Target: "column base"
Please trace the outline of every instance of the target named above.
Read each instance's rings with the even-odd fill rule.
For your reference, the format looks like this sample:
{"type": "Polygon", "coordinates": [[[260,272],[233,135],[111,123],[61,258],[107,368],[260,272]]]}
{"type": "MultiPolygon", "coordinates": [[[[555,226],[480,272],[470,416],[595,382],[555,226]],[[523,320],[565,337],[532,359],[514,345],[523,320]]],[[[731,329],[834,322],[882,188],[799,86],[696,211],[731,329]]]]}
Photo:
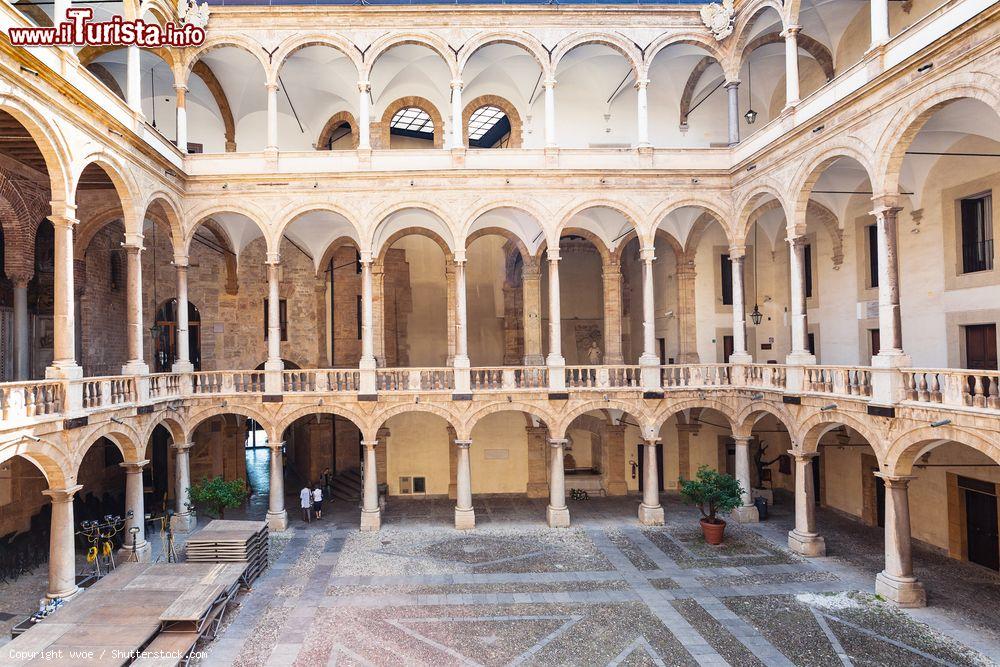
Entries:
{"type": "Polygon", "coordinates": [[[658,505],[653,507],[640,503],[638,510],[638,517],[640,524],[653,526],[664,525],[664,511],[662,506],[658,505]]]}
{"type": "Polygon", "coordinates": [[[288,526],[288,522],[287,511],[283,510],[279,512],[274,512],[268,511],[266,517],[267,524],[270,531],[285,531],[288,526]]]}
{"type": "Polygon", "coordinates": [[[605,484],[604,489],[607,496],[624,496],[628,494],[628,490],[626,482],[622,481],[612,481],[605,484]]]}
{"type": "Polygon", "coordinates": [[[195,528],[197,524],[197,516],[193,513],[186,513],[182,514],[176,513],[171,517],[171,531],[184,533],[189,532],[195,528]]]}
{"type": "Polygon", "coordinates": [[[729,362],[731,364],[753,364],[753,358],[751,354],[744,352],[739,353],[733,353],[730,355],[729,362]]]}
{"type": "Polygon", "coordinates": [[[914,577],[897,577],[882,571],[876,576],[875,593],[903,608],[917,608],[926,606],[926,592],[922,583],[914,577]]]}
{"type": "Polygon", "coordinates": [[[76,597],[76,596],[84,590],[74,585],[73,588],[65,592],[52,592],[46,593],[46,599],[60,599],[67,601],[76,597]]]}
{"type": "Polygon", "coordinates": [[[786,356],[786,365],[800,366],[803,365],[816,365],[816,356],[807,352],[792,352],[786,356]]]}
{"type": "Polygon", "coordinates": [[[189,361],[177,361],[172,365],[171,370],[174,373],[194,373],[194,368],[193,364],[189,361]]]}
{"type": "MultiPolygon", "coordinates": [[[[147,540],[136,547],[136,554],[137,562],[142,563],[146,563],[151,562],[152,556],[152,546],[147,540]]],[[[116,562],[121,563],[128,562],[132,554],[132,547],[128,545],[119,549],[116,562]]]]}
{"type": "Polygon", "coordinates": [[[475,513],[473,508],[463,509],[455,508],[455,528],[459,530],[469,530],[475,528],[475,513]]]}
{"type": "Polygon", "coordinates": [[[381,511],[377,509],[375,510],[362,510],[361,515],[360,530],[364,532],[374,532],[380,530],[381,522],[381,511]]]}
{"type": "Polygon", "coordinates": [[[122,368],[122,375],[149,375],[149,367],[145,362],[132,360],[126,363],[122,368]]]}
{"type": "Polygon", "coordinates": [[[808,557],[818,557],[825,556],[825,541],[823,537],[817,534],[804,534],[793,530],[788,532],[788,546],[794,552],[800,555],[808,557]]]}
{"type": "Polygon", "coordinates": [[[523,362],[525,366],[541,366],[545,365],[545,357],[540,354],[535,355],[524,355],[523,362]]]}
{"type": "Polygon", "coordinates": [[[83,369],[73,361],[68,362],[55,362],[46,368],[45,373],[45,379],[50,380],[64,380],[79,379],[83,378],[83,369]]]}
{"type": "Polygon", "coordinates": [[[550,505],[547,508],[547,519],[549,527],[556,528],[570,527],[570,516],[568,507],[554,507],[550,505]]]}
{"type": "Polygon", "coordinates": [[[757,507],[753,505],[737,507],[731,514],[734,519],[741,524],[750,523],[759,523],[759,513],[757,507]]]}
{"type": "Polygon", "coordinates": [[[526,496],[529,498],[547,498],[549,494],[548,486],[547,482],[543,482],[539,483],[527,483],[526,496]]]}

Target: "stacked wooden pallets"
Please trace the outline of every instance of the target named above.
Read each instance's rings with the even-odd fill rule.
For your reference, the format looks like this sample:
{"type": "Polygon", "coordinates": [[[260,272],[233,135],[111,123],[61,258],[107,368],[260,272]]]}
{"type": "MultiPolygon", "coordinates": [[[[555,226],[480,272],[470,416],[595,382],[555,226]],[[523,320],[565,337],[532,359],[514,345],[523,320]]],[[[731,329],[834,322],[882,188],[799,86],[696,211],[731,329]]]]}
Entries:
{"type": "Polygon", "coordinates": [[[245,562],[247,566],[243,578],[243,583],[248,587],[268,564],[268,529],[265,522],[223,520],[213,520],[205,527],[190,537],[186,543],[187,562],[212,562],[216,563],[245,562]]]}

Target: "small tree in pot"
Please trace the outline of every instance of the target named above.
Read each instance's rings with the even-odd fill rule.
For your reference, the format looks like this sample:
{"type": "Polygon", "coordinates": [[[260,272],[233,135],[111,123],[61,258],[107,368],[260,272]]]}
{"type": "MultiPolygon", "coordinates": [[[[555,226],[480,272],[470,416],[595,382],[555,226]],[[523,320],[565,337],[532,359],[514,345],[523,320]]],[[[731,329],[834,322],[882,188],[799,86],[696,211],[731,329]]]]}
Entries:
{"type": "Polygon", "coordinates": [[[722,544],[726,522],[718,517],[718,513],[728,513],[740,506],[742,489],[738,481],[728,474],[718,472],[703,465],[698,470],[694,480],[680,479],[680,492],[684,503],[698,506],[703,517],[700,522],[706,542],[715,545],[722,544]]]}
{"type": "Polygon", "coordinates": [[[227,508],[234,508],[242,506],[246,501],[249,493],[243,480],[224,480],[220,475],[213,478],[206,478],[190,487],[189,492],[191,500],[189,507],[205,507],[209,515],[215,515],[222,519],[227,508]]]}

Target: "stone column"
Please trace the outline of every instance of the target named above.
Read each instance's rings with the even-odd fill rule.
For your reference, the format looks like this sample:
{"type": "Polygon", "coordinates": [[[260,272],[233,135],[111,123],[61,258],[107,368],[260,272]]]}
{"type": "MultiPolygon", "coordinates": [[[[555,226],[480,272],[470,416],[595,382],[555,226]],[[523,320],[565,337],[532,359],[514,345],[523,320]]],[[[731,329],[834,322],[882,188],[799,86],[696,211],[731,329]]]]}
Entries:
{"type": "Polygon", "coordinates": [[[568,527],[570,523],[570,517],[566,501],[564,462],[564,449],[567,439],[561,438],[557,439],[549,439],[550,451],[549,502],[547,509],[547,519],[549,527],[568,527]]]}
{"type": "MultiPolygon", "coordinates": [[[[386,358],[385,287],[385,266],[384,261],[372,261],[371,269],[372,291],[372,333],[375,363],[379,367],[387,367],[386,358]]],[[[396,365],[400,365],[397,359],[396,365]]],[[[396,335],[398,336],[398,325],[396,335]]]]}
{"type": "Polygon", "coordinates": [[[471,477],[471,471],[469,449],[471,445],[471,440],[455,440],[455,445],[458,449],[456,489],[457,495],[455,513],[455,528],[461,530],[471,529],[475,527],[475,515],[472,502],[471,477]]]}
{"type": "Polygon", "coordinates": [[[528,457],[528,479],[526,493],[528,498],[544,498],[549,492],[546,474],[546,443],[548,432],[547,428],[543,426],[534,427],[526,426],[528,457]]]}
{"type": "Polygon", "coordinates": [[[880,205],[871,213],[876,217],[877,229],[877,248],[879,307],[880,356],[903,355],[899,296],[897,218],[900,208],[892,205],[880,205]]]}
{"type": "Polygon", "coordinates": [[[751,436],[733,436],[735,444],[735,464],[736,478],[741,488],[741,506],[734,510],[733,515],[739,523],[755,523],[759,521],[759,514],[752,497],[750,473],[750,448],[751,436]]]}
{"type": "Polygon", "coordinates": [[[121,463],[120,466],[125,469],[126,474],[125,493],[125,505],[126,515],[120,559],[124,560],[133,551],[133,542],[139,562],[150,562],[152,548],[145,538],[145,516],[144,501],[143,468],[149,463],[148,459],[142,461],[121,463]],[[133,538],[131,530],[138,529],[133,538]],[[126,516],[131,511],[131,517],[126,516]]]}
{"type": "Polygon", "coordinates": [[[870,5],[871,40],[870,49],[874,49],[883,45],[888,42],[890,37],[889,22],[888,0],[871,0],[870,5]]]}
{"type": "Polygon", "coordinates": [[[732,280],[732,305],[733,327],[733,351],[730,357],[730,363],[752,363],[753,360],[747,349],[746,314],[744,290],[745,249],[732,247],[730,251],[730,256],[732,280]]]}
{"type": "Polygon", "coordinates": [[[194,442],[176,443],[172,446],[175,451],[175,511],[171,521],[172,529],[178,532],[188,532],[196,526],[196,518],[190,507],[190,450],[194,442]]]}
{"type": "Polygon", "coordinates": [[[728,140],[729,144],[736,144],[740,142],[739,120],[740,116],[739,111],[739,96],[738,94],[740,81],[732,81],[725,84],[728,96],[728,140]]]}
{"type": "MultiPolygon", "coordinates": [[[[463,127],[463,114],[462,95],[463,81],[454,79],[451,83],[451,103],[452,107],[451,138],[451,148],[462,148],[464,144],[463,127]]],[[[448,141],[443,143],[447,145],[448,141]]]]}
{"type": "Polygon", "coordinates": [[[655,337],[655,310],[654,279],[653,274],[654,248],[648,247],[641,250],[643,286],[643,351],[639,361],[643,364],[659,365],[659,359],[656,352],[655,337]]]}
{"type": "Polygon", "coordinates": [[[31,276],[15,276],[11,278],[13,285],[13,325],[14,331],[13,344],[15,359],[15,379],[19,381],[25,381],[30,379],[30,318],[28,310],[28,286],[31,276]]]}
{"type": "Polygon", "coordinates": [[[362,280],[362,352],[359,364],[360,376],[360,395],[374,395],[376,391],[376,378],[375,374],[376,364],[374,355],[373,322],[372,265],[371,253],[363,252],[361,256],[362,280]]]}
{"type": "Polygon", "coordinates": [[[183,153],[187,153],[188,133],[187,127],[186,104],[186,98],[187,86],[183,84],[175,84],[176,108],[176,144],[179,150],[183,153]]]}
{"type": "Polygon", "coordinates": [[[603,427],[602,437],[603,445],[601,450],[602,458],[602,485],[606,494],[610,496],[623,496],[627,494],[627,490],[624,440],[625,426],[621,424],[608,424],[603,427]]]}
{"type": "Polygon", "coordinates": [[[265,370],[280,371],[284,369],[281,355],[280,290],[280,260],[277,253],[268,253],[268,259],[266,263],[266,270],[268,282],[268,343],[267,347],[268,355],[265,364],[265,370]]]}
{"type": "Polygon", "coordinates": [[[359,90],[359,101],[358,105],[359,111],[358,125],[359,135],[359,139],[358,150],[371,150],[370,131],[370,83],[367,81],[359,81],[357,85],[359,90]]]}
{"type": "Polygon", "coordinates": [[[447,326],[447,348],[446,365],[451,366],[454,364],[457,333],[456,319],[457,309],[456,275],[455,270],[455,263],[446,259],[446,304],[447,326]]]}
{"type": "Polygon", "coordinates": [[[41,492],[51,498],[50,538],[48,568],[48,584],[47,597],[51,599],[60,598],[67,599],[73,597],[79,590],[76,584],[75,539],[75,526],[73,506],[73,497],[83,486],[75,485],[64,489],[48,489],[41,492]]]}
{"type": "Polygon", "coordinates": [[[172,367],[173,372],[181,373],[194,371],[194,367],[190,359],[190,336],[188,286],[188,269],[189,261],[187,256],[180,256],[175,259],[175,264],[177,275],[177,334],[176,359],[172,367]]]}
{"type": "Polygon", "coordinates": [[[363,473],[363,503],[361,517],[361,531],[376,531],[380,529],[380,508],[378,494],[378,477],[376,453],[376,447],[378,440],[361,442],[364,447],[365,455],[363,473]]]}
{"type": "Polygon", "coordinates": [[[58,28],[61,23],[67,20],[67,16],[66,11],[71,5],[72,0],[54,0],[54,6],[52,19],[54,27],[58,28]]]}
{"type": "Polygon", "coordinates": [[[789,454],[794,457],[795,465],[795,528],[788,533],[789,548],[800,555],[811,557],[825,555],[825,541],[815,530],[815,491],[812,473],[812,461],[819,453],[794,450],[789,450],[789,454]]]}
{"type": "Polygon", "coordinates": [[[550,78],[544,81],[544,99],[545,121],[545,148],[557,148],[555,113],[555,104],[554,89],[556,81],[550,78]]]}
{"type": "Polygon", "coordinates": [[[143,346],[144,332],[142,310],[143,303],[142,286],[141,253],[143,249],[141,235],[127,234],[123,247],[126,253],[127,263],[127,360],[122,369],[122,374],[148,374],[149,369],[144,359],[143,346]]]}
{"type": "Polygon", "coordinates": [[[524,358],[523,362],[525,366],[540,366],[545,364],[545,359],[542,353],[540,267],[538,261],[525,258],[522,270],[522,275],[524,334],[524,358]]]}
{"type": "Polygon", "coordinates": [[[678,350],[678,363],[699,363],[700,359],[698,354],[697,346],[696,301],[695,295],[696,289],[696,272],[693,255],[689,257],[685,255],[678,258],[677,272],[678,294],[678,309],[677,314],[679,343],[678,350]]]}
{"type": "Polygon", "coordinates": [[[649,79],[637,79],[635,85],[637,92],[637,144],[639,148],[645,148],[650,146],[648,112],[647,89],[649,83],[649,79]]]}
{"type": "Polygon", "coordinates": [[[875,590],[879,594],[903,607],[926,607],[926,594],[923,586],[913,574],[911,544],[911,533],[908,502],[908,484],[913,477],[903,476],[893,476],[876,472],[875,475],[882,478],[885,484],[885,568],[877,575],[875,590]]]}
{"type": "Polygon", "coordinates": [[[786,109],[791,109],[799,103],[799,81],[797,36],[802,26],[789,26],[782,32],[785,42],[786,95],[786,109]]]}
{"type": "Polygon", "coordinates": [[[141,95],[140,48],[134,44],[126,48],[127,63],[126,64],[126,102],[129,108],[135,113],[142,115],[141,95]]]}
{"type": "Polygon", "coordinates": [[[455,371],[455,394],[468,394],[471,390],[471,381],[469,369],[471,365],[468,353],[468,334],[465,260],[464,251],[458,251],[454,259],[455,273],[455,353],[453,364],[455,371]]]}
{"type": "Polygon", "coordinates": [[[604,352],[603,363],[609,365],[619,365],[624,364],[622,349],[622,278],[620,261],[616,257],[603,265],[603,296],[604,352]]]}
{"type": "Polygon", "coordinates": [[[266,145],[265,150],[268,152],[278,152],[278,124],[277,97],[278,83],[268,83],[266,86],[267,95],[266,134],[266,145]]]}
{"type": "Polygon", "coordinates": [[[807,242],[804,236],[788,239],[790,253],[791,331],[791,352],[788,356],[786,363],[792,365],[815,364],[816,360],[809,350],[808,343],[808,328],[805,285],[805,248],[807,242]]]}
{"type": "Polygon", "coordinates": [[[644,444],[643,490],[641,504],[639,505],[638,516],[640,523],[644,525],[664,525],[664,512],[659,499],[658,463],[656,453],[657,439],[647,439],[644,444]]]}
{"type": "Polygon", "coordinates": [[[565,360],[561,353],[561,322],[559,272],[559,247],[547,249],[547,253],[549,264],[549,352],[546,361],[549,371],[549,389],[561,391],[565,389],[565,360]]]}
{"type": "Polygon", "coordinates": [[[267,512],[266,519],[269,529],[273,531],[283,531],[287,529],[288,523],[287,512],[285,506],[285,500],[283,466],[283,450],[284,442],[268,443],[270,451],[269,489],[269,508],[267,512]]]}
{"type": "MultiPolygon", "coordinates": [[[[73,227],[78,221],[74,218],[54,214],[49,218],[54,227],[54,353],[52,365],[46,370],[46,377],[50,379],[82,377],[82,368],[77,364],[75,356],[75,320],[73,244],[73,227]]],[[[83,408],[76,405],[63,405],[66,412],[83,408]]]]}

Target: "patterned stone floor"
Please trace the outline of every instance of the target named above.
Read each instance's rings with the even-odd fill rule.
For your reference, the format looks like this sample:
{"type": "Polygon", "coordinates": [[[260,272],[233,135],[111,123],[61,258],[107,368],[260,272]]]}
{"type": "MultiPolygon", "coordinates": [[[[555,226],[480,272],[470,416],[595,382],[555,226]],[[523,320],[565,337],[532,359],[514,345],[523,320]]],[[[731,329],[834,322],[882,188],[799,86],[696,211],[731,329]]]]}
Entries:
{"type": "Polygon", "coordinates": [[[787,552],[782,545],[791,517],[780,509],[773,520],[748,529],[730,525],[724,548],[705,546],[691,510],[667,500],[668,526],[652,529],[637,525],[634,499],[598,499],[572,504],[573,528],[549,529],[543,525],[544,503],[520,499],[476,497],[478,528],[463,534],[450,527],[454,505],[447,501],[391,501],[380,533],[359,533],[356,507],[328,508],[324,520],[306,525],[294,518],[289,532],[272,536],[273,565],[250,592],[241,596],[218,638],[208,646],[200,664],[215,665],[541,665],[963,665],[1000,664],[997,581],[990,573],[952,561],[938,562],[918,548],[918,567],[927,578],[932,607],[912,613],[897,610],[871,595],[875,571],[882,566],[869,552],[882,550],[866,528],[821,511],[833,557],[806,561],[787,552]],[[980,580],[979,615],[967,611],[938,589],[967,589],[980,580]]]}

